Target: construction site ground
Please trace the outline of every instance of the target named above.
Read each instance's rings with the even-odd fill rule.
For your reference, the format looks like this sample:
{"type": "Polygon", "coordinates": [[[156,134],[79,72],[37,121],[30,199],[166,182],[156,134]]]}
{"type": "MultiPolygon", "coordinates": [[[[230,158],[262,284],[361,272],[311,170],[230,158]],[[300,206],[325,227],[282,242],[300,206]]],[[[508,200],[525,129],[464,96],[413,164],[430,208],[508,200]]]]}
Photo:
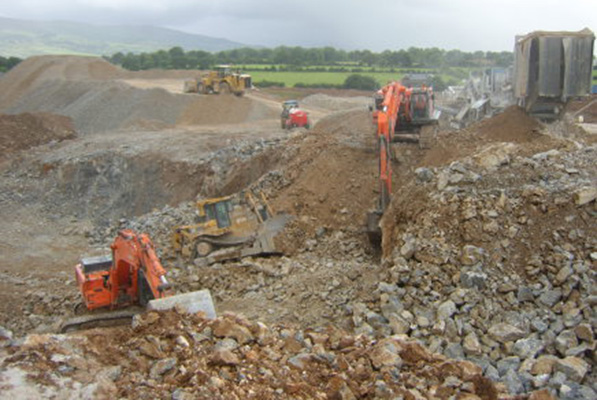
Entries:
{"type": "Polygon", "coordinates": [[[364,230],[367,212],[375,208],[378,194],[378,154],[367,93],[341,92],[252,91],[244,96],[182,94],[183,80],[191,77],[188,71],[127,72],[94,57],[30,57],[0,79],[0,383],[0,397],[33,398],[432,398],[591,398],[597,390],[594,370],[597,245],[597,147],[596,140],[597,102],[588,98],[570,105],[565,119],[545,126],[514,106],[457,132],[442,126],[432,146],[424,149],[414,144],[397,144],[393,168],[393,200],[382,221],[382,249],[371,247],[364,230]],[[72,269],[82,256],[106,254],[114,237],[123,227],[150,234],[177,293],[209,288],[220,316],[215,322],[174,312],[141,314],[131,326],[95,329],[67,335],[56,334],[62,319],[72,317],[80,298],[72,269]],[[194,199],[234,194],[245,190],[265,193],[274,209],[294,216],[277,241],[284,256],[254,257],[207,266],[176,256],[169,245],[173,227],[194,221],[194,199]],[[298,96],[312,121],[313,129],[280,130],[280,100],[298,96]]]}

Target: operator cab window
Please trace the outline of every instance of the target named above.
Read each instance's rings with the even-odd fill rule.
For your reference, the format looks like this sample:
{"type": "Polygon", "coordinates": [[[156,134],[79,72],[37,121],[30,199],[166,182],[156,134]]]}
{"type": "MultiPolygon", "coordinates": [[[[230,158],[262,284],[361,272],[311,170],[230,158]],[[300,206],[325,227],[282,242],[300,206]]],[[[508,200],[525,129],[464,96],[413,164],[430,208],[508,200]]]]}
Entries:
{"type": "Polygon", "coordinates": [[[218,227],[223,228],[229,227],[231,224],[229,214],[229,210],[230,206],[229,201],[226,201],[215,204],[216,219],[217,221],[218,227]]]}

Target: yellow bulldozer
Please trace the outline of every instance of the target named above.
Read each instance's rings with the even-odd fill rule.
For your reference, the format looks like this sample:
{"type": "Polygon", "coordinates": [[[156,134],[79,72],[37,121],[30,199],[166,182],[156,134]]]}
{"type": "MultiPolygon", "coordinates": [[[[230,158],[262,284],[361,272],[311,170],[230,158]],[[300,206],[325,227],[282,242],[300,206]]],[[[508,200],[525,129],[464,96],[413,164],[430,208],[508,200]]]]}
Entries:
{"type": "Polygon", "coordinates": [[[233,94],[237,96],[242,96],[246,90],[251,89],[252,85],[251,76],[246,74],[241,74],[237,72],[233,72],[232,67],[228,65],[221,65],[199,78],[185,81],[184,86],[184,93],[214,94],[233,94]]]}
{"type": "Polygon", "coordinates": [[[217,262],[257,255],[273,255],[282,253],[276,248],[275,238],[289,220],[289,216],[284,214],[276,215],[262,192],[258,197],[247,191],[244,196],[230,196],[200,200],[196,202],[197,210],[197,224],[179,226],[175,228],[172,237],[172,247],[177,254],[188,260],[199,260],[207,265],[217,262]]]}

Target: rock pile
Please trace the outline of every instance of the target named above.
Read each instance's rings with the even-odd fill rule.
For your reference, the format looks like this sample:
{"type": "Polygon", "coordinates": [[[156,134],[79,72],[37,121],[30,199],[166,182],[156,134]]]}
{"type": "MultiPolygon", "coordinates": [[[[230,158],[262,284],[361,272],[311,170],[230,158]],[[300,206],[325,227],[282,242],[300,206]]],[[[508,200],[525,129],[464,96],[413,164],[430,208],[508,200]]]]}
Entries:
{"type": "Polygon", "coordinates": [[[379,335],[405,334],[418,339],[432,350],[459,359],[470,360],[483,367],[485,376],[503,382],[511,393],[523,393],[535,388],[547,387],[562,398],[594,398],[596,394],[594,365],[595,293],[597,250],[596,198],[597,194],[595,158],[597,147],[578,143],[562,143],[559,148],[526,157],[507,152],[508,144],[493,145],[476,154],[444,167],[418,169],[415,173],[422,190],[404,190],[405,196],[394,205],[395,241],[385,262],[388,276],[379,285],[375,308],[358,303],[352,314],[358,331],[379,335]]]}
{"type": "Polygon", "coordinates": [[[76,397],[167,398],[179,399],[216,398],[240,399],[257,398],[330,399],[378,398],[383,399],[403,398],[408,399],[441,398],[494,399],[508,397],[488,379],[483,377],[481,367],[467,361],[456,361],[431,353],[418,344],[403,336],[391,336],[375,342],[362,335],[351,335],[333,327],[302,330],[280,327],[270,327],[234,314],[226,314],[214,320],[206,320],[198,316],[182,316],[173,311],[163,313],[151,312],[136,316],[131,328],[107,331],[93,331],[73,337],[58,335],[30,335],[23,343],[15,343],[5,337],[1,373],[4,395],[32,395],[76,397]],[[41,385],[25,388],[14,385],[20,379],[34,381],[41,385]]]}

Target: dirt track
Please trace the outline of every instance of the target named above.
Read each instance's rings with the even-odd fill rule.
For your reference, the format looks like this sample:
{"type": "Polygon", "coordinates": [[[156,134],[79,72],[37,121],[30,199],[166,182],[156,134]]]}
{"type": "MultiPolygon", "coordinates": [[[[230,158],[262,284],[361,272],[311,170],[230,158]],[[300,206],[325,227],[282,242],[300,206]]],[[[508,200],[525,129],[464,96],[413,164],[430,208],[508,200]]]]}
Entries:
{"type": "MultiPolygon", "coordinates": [[[[497,387],[458,373],[459,384],[445,383],[438,360],[421,352],[411,364],[406,353],[381,354],[405,359],[405,365],[433,364],[434,387],[419,382],[395,387],[394,370],[377,367],[367,343],[355,354],[346,372],[363,385],[325,387],[331,376],[309,375],[309,381],[280,387],[268,376],[253,391],[277,398],[309,398],[331,396],[383,397],[379,378],[407,398],[418,389],[424,398],[434,393],[475,393],[484,399],[546,387],[558,395],[563,393],[561,379],[578,393],[590,393],[595,374],[588,366],[580,378],[561,366],[565,379],[549,372],[555,381],[536,386],[531,369],[540,356],[577,358],[580,366],[594,361],[594,297],[596,237],[595,199],[579,205],[576,199],[583,188],[596,188],[595,138],[569,122],[545,127],[515,108],[461,131],[442,131],[434,148],[423,150],[414,145],[400,145],[394,168],[394,202],[384,217],[384,257],[369,246],[363,231],[364,217],[377,200],[377,155],[370,117],[363,98],[306,97],[303,102],[316,124],[314,130],[287,132],[279,129],[279,102],[265,92],[253,93],[244,97],[183,95],[181,72],[126,73],[100,60],[74,57],[31,58],[0,79],[1,113],[49,112],[70,117],[79,136],[53,136],[37,130],[30,120],[57,121],[56,115],[23,116],[27,130],[35,131],[41,140],[13,136],[1,167],[0,218],[0,324],[18,336],[33,332],[54,332],[61,316],[70,315],[78,299],[71,268],[82,254],[103,254],[119,228],[128,227],[150,233],[179,292],[210,288],[220,314],[229,310],[280,328],[285,356],[274,360],[285,367],[296,354],[318,354],[320,364],[337,349],[330,339],[321,350],[301,336],[304,329],[321,332],[327,324],[364,337],[382,339],[401,333],[448,357],[475,361],[486,377],[501,382],[497,387]],[[169,240],[172,227],[193,217],[192,199],[233,193],[254,186],[267,193],[275,209],[296,216],[283,237],[286,257],[249,259],[200,268],[171,256],[169,240]],[[503,340],[494,328],[503,323],[516,330],[515,339],[503,340]],[[537,353],[523,352],[519,347],[541,342],[537,353]],[[503,366],[517,357],[515,377],[503,366]],[[291,343],[284,329],[292,329],[299,344],[291,343]]],[[[187,360],[157,324],[148,335],[137,332],[133,345],[142,349],[135,360],[89,358],[98,372],[117,364],[144,375],[114,377],[109,388],[126,397],[137,397],[130,385],[155,380],[160,395],[172,397],[173,382],[196,396],[203,396],[182,370],[156,377],[154,367],[165,356],[187,360]],[[160,356],[139,343],[163,341],[160,356]]],[[[222,390],[234,380],[231,364],[219,365],[210,347],[192,356],[198,363],[210,359],[210,375],[223,381],[222,385],[185,363],[203,382],[222,390]]],[[[41,383],[55,367],[51,342],[43,338],[31,348],[43,355],[35,368],[19,360],[25,349],[8,364],[34,370],[41,383]]],[[[114,335],[118,346],[130,339],[127,332],[116,329],[90,332],[75,355],[92,354],[114,335]]],[[[251,352],[271,354],[281,348],[260,341],[255,349],[231,349],[251,363],[251,352]]],[[[201,344],[202,330],[187,329],[178,333],[201,344]]],[[[85,383],[84,372],[61,376],[85,383]]],[[[258,329],[241,318],[236,324],[258,329]]],[[[223,343],[209,336],[215,349],[223,343]]]]}

